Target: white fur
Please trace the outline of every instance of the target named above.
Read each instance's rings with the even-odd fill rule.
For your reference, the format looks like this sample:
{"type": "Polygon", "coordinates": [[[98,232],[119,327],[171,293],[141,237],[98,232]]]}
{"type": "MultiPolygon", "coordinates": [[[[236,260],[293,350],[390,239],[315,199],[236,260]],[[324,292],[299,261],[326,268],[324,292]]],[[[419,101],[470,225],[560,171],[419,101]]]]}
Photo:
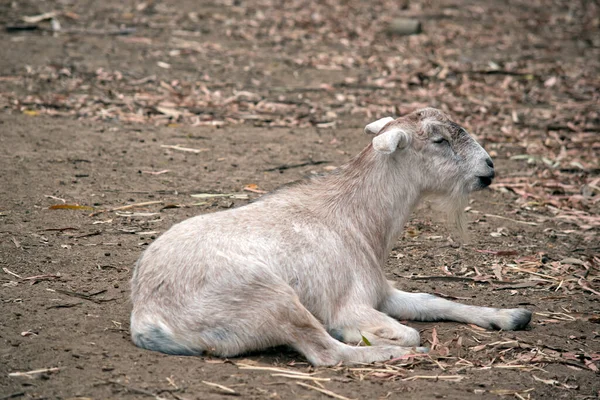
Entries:
{"type": "Polygon", "coordinates": [[[392,287],[385,277],[383,266],[411,211],[425,195],[443,199],[444,208],[458,214],[461,202],[471,191],[483,188],[494,175],[487,154],[470,136],[438,110],[424,109],[394,121],[386,120],[367,130],[379,133],[383,127],[394,138],[384,140],[383,153],[370,147],[333,173],[281,189],[243,207],[195,217],[177,224],[151,244],[138,261],[132,281],[131,335],[137,346],[172,354],[212,354],[228,357],[277,345],[291,345],[315,365],[380,361],[425,349],[419,347],[419,333],[396,320],[454,320],[497,329],[519,329],[529,322],[531,312],[520,309],[505,310],[457,304],[428,294],[402,292],[392,287]],[[452,138],[448,146],[432,142],[436,135],[452,138]],[[367,338],[374,346],[354,347],[363,337],[367,338]]]}

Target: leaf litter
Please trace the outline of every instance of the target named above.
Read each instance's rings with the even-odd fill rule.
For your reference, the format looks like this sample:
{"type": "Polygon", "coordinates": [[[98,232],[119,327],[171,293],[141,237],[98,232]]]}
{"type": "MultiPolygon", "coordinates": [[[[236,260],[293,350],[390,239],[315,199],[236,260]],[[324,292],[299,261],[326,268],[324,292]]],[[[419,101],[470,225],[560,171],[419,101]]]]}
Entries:
{"type": "MultiPolygon", "coordinates": [[[[141,16],[134,5],[123,5],[122,11],[136,16],[141,24],[151,26],[157,18],[169,37],[152,36],[152,30],[132,30],[85,27],[89,14],[81,7],[28,15],[27,24],[47,24],[60,19],[62,32],[76,34],[121,34],[114,44],[145,54],[146,62],[159,67],[143,74],[89,66],[74,67],[68,62],[29,66],[0,79],[1,105],[28,118],[50,115],[89,120],[174,127],[185,126],[245,126],[324,129],[356,127],[359,122],[387,115],[400,115],[429,104],[444,108],[476,135],[493,157],[519,167],[497,177],[491,188],[514,202],[504,215],[473,213],[481,221],[497,221],[494,239],[514,236],[512,223],[526,229],[542,229],[549,239],[577,236],[580,246],[563,251],[475,248],[487,265],[459,270],[448,267],[438,276],[412,276],[408,279],[484,285],[492,290],[533,290],[553,296],[584,295],[593,302],[600,296],[600,274],[597,241],[600,228],[599,95],[597,39],[591,35],[597,31],[598,6],[592,2],[568,5],[569,12],[535,1],[521,13],[503,12],[500,5],[469,5],[441,8],[438,14],[417,2],[409,2],[401,15],[423,19],[423,34],[400,39],[384,35],[397,3],[387,1],[320,4],[291,1],[284,11],[268,0],[259,8],[227,1],[219,13],[201,19],[207,30],[221,32],[226,40],[219,44],[203,39],[206,34],[197,29],[197,17],[167,5],[154,17],[141,16]],[[592,56],[570,58],[561,63],[561,43],[579,35],[578,45],[592,56]],[[197,76],[172,74],[180,64],[207,65],[197,76]],[[276,78],[284,69],[278,65],[291,66],[301,77],[289,84],[276,78]],[[533,26],[543,26],[554,34],[522,28],[524,20],[533,26]],[[321,71],[316,80],[302,80],[305,71],[321,71]],[[477,24],[473,29],[464,29],[464,20],[477,24]],[[255,56],[268,47],[269,57],[255,56]],[[517,57],[497,56],[508,53],[521,55],[517,57]],[[295,52],[283,51],[293,45],[295,52]],[[37,90],[18,90],[29,86],[37,90]]],[[[358,378],[397,380],[447,379],[473,369],[513,368],[540,374],[550,363],[597,372],[598,352],[555,348],[514,339],[491,337],[474,328],[444,342],[434,328],[431,333],[432,353],[424,357],[411,357],[363,369],[340,369],[358,378]],[[465,346],[467,332],[482,343],[465,346]],[[483,363],[474,353],[487,355],[489,362],[483,363]],[[420,372],[412,377],[407,373],[418,366],[420,372]],[[431,375],[422,374],[421,369],[433,371],[431,375]]],[[[565,312],[536,312],[539,325],[598,321],[599,316],[565,312]]],[[[101,210],[92,213],[113,212],[120,217],[143,218],[155,212],[124,214],[126,209],[165,204],[163,200],[101,210]]],[[[209,200],[221,198],[248,200],[245,193],[199,193],[191,196],[209,200]]],[[[204,155],[208,149],[173,145],[161,145],[167,151],[204,155]]],[[[530,390],[491,389],[490,393],[522,398],[530,395],[530,390]]],[[[92,207],[69,204],[59,197],[47,196],[62,203],[48,209],[96,210],[92,207]]],[[[575,389],[568,384],[532,374],[533,379],[546,385],[575,389]]],[[[253,183],[241,190],[259,194],[263,192],[253,183]]],[[[299,166],[286,164],[272,170],[281,171],[299,166]]],[[[136,229],[137,233],[151,234],[157,231],[136,229]]],[[[142,171],[155,176],[167,171],[142,171]]]]}

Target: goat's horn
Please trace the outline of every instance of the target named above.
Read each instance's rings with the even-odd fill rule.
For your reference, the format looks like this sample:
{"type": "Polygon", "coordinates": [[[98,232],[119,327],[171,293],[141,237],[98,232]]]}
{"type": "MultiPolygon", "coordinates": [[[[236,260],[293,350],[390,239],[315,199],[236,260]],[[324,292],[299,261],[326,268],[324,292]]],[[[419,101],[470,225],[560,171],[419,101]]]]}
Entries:
{"type": "Polygon", "coordinates": [[[392,121],[394,121],[394,119],[390,117],[385,117],[373,122],[366,125],[364,131],[368,134],[378,134],[385,125],[392,121]]]}

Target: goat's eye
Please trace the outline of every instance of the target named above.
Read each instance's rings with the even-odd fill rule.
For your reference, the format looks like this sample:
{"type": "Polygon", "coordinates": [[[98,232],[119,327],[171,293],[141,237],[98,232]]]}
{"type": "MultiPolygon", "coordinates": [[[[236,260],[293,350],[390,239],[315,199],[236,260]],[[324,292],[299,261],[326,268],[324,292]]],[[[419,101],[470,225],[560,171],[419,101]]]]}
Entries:
{"type": "Polygon", "coordinates": [[[438,137],[436,138],[432,139],[433,143],[440,144],[449,144],[448,140],[446,138],[442,137],[438,137]]]}

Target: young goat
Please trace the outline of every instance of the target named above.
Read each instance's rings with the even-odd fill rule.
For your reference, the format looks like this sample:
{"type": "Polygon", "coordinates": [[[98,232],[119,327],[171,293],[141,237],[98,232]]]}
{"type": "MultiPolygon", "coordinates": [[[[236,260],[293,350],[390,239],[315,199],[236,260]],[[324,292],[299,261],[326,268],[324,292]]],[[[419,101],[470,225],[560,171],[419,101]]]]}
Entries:
{"type": "Polygon", "coordinates": [[[440,204],[455,217],[461,227],[462,213],[467,195],[490,185],[494,176],[493,164],[488,154],[466,131],[438,110],[427,108],[398,119],[384,118],[366,126],[365,131],[376,135],[369,146],[351,161],[330,174],[285,187],[243,207],[189,219],[174,226],[151,244],[138,261],[132,280],[132,301],[131,332],[134,343],[141,347],[170,354],[193,355],[204,353],[227,357],[279,345],[289,345],[301,353],[314,365],[381,361],[426,349],[420,347],[419,331],[401,324],[396,320],[440,321],[449,320],[475,324],[488,329],[516,330],[524,328],[531,320],[531,312],[524,309],[501,309],[463,305],[423,293],[408,293],[395,289],[386,279],[382,267],[412,209],[426,196],[442,199],[440,204]],[[373,346],[354,347],[364,336],[373,346]]]}

